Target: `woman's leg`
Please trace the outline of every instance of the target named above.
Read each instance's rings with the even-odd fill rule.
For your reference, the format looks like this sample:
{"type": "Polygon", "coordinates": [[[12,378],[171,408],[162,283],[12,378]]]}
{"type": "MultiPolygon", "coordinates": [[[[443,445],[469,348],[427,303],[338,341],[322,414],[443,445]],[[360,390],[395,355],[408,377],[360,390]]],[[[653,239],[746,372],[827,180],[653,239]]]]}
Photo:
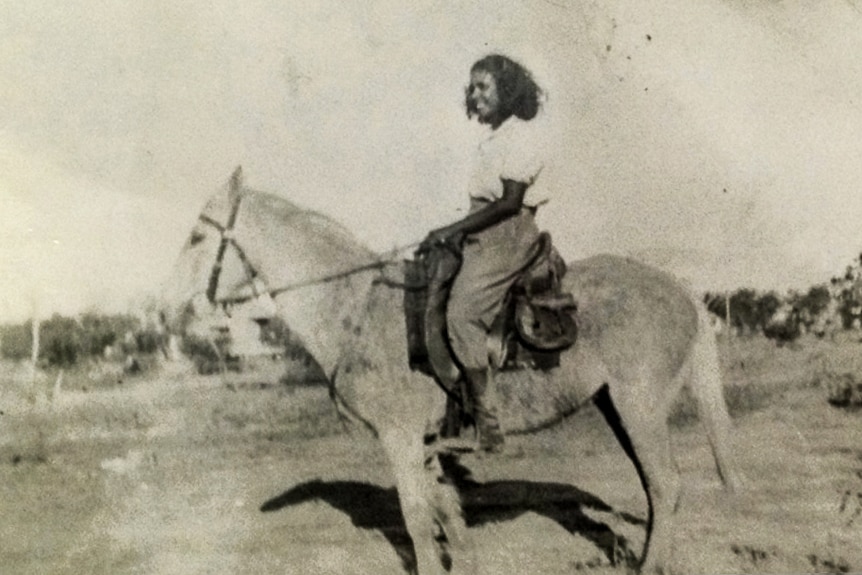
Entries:
{"type": "MultiPolygon", "coordinates": [[[[482,318],[482,311],[495,304],[496,294],[489,294],[480,280],[481,274],[471,266],[470,256],[465,254],[465,263],[453,286],[447,311],[448,331],[453,350],[461,363],[469,394],[469,402],[473,407],[473,414],[476,424],[477,445],[464,445],[460,447],[473,449],[478,448],[484,451],[498,451],[503,445],[503,436],[497,416],[492,374],[489,366],[487,341],[488,329],[482,318]]],[[[503,288],[500,301],[508,288],[503,288]]]]}
{"type": "Polygon", "coordinates": [[[493,371],[490,366],[483,369],[469,369],[465,370],[473,396],[473,403],[478,446],[481,451],[492,453],[501,451],[504,444],[504,437],[498,416],[498,404],[494,382],[493,371]]]}
{"type": "Polygon", "coordinates": [[[496,391],[488,354],[488,330],[499,313],[507,293],[522,271],[538,233],[531,215],[522,214],[472,238],[472,242],[465,245],[462,264],[451,290],[447,309],[448,331],[451,345],[462,366],[472,396],[480,448],[487,451],[498,451],[503,444],[503,436],[497,415],[496,391]]]}

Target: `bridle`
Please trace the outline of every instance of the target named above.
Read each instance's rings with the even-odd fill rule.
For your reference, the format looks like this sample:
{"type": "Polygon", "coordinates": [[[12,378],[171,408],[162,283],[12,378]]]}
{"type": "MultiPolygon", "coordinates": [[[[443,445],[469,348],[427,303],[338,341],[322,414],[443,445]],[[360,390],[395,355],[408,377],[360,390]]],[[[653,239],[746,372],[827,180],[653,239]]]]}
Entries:
{"type": "Polygon", "coordinates": [[[238,178],[231,178],[231,193],[232,201],[227,223],[223,225],[205,214],[198,215],[200,221],[213,227],[220,233],[221,239],[213,266],[210,275],[206,292],[207,299],[211,305],[217,304],[216,296],[224,259],[228,245],[233,246],[243,266],[246,276],[253,291],[253,297],[259,296],[255,280],[259,274],[247,257],[245,252],[235,239],[233,233],[240,207],[242,196],[239,192],[238,178]]]}
{"type": "Polygon", "coordinates": [[[223,225],[211,217],[203,213],[199,215],[199,221],[216,229],[222,237],[216,255],[216,259],[211,270],[205,295],[209,303],[214,306],[220,305],[224,307],[234,304],[240,304],[267,295],[271,297],[292,290],[336,281],[364,271],[373,270],[382,270],[391,263],[390,259],[378,260],[343,271],[270,289],[260,289],[259,274],[234,236],[234,229],[237,220],[242,198],[240,189],[239,174],[235,173],[231,179],[230,188],[231,204],[227,222],[223,225]],[[251,295],[235,295],[228,297],[216,298],[225,255],[229,245],[233,247],[242,264],[245,275],[252,292],[251,295]]]}

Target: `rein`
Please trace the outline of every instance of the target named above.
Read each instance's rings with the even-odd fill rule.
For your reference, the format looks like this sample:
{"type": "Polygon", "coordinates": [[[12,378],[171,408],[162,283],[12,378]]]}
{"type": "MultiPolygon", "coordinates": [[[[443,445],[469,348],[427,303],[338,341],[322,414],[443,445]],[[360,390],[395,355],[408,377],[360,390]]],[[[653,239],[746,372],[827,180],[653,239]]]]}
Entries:
{"type": "MultiPolygon", "coordinates": [[[[269,289],[260,289],[259,274],[234,236],[234,228],[237,220],[242,198],[239,180],[235,175],[230,182],[231,208],[226,225],[222,224],[206,214],[199,214],[198,220],[216,229],[222,235],[205,294],[210,304],[224,306],[244,303],[265,295],[273,297],[279,294],[304,288],[328,283],[349,277],[356,274],[371,270],[382,270],[395,261],[395,257],[379,260],[343,271],[307,280],[300,281],[269,289]],[[218,285],[228,244],[234,248],[242,264],[252,293],[217,298],[218,285]]],[[[410,291],[425,289],[428,282],[421,282],[414,284],[393,280],[382,275],[372,281],[375,285],[380,284],[390,287],[410,291]]],[[[418,242],[393,250],[392,253],[397,253],[416,246],[418,242]]]]}
{"type": "MultiPolygon", "coordinates": [[[[222,234],[222,239],[211,274],[206,295],[210,304],[231,305],[244,303],[265,295],[272,297],[283,293],[317,285],[321,285],[349,277],[356,274],[371,270],[381,270],[396,261],[394,257],[375,261],[346,270],[306,280],[299,281],[268,289],[260,289],[258,280],[259,274],[247,257],[245,252],[233,236],[232,232],[240,202],[237,198],[232,207],[231,217],[227,226],[223,226],[208,216],[201,214],[199,220],[216,228],[222,234]],[[244,267],[252,293],[248,295],[239,295],[216,298],[218,283],[225,251],[228,244],[234,247],[244,267]]],[[[381,276],[374,279],[373,283],[408,290],[424,289],[427,284],[411,285],[381,276]]],[[[412,247],[418,244],[412,244],[392,251],[396,253],[412,247]]]]}
{"type": "Polygon", "coordinates": [[[254,282],[250,282],[253,290],[253,295],[239,295],[221,298],[215,303],[228,304],[237,304],[246,302],[256,298],[262,295],[267,295],[271,297],[279,294],[307,287],[324,284],[351,276],[365,271],[378,269],[381,270],[395,260],[384,260],[382,261],[377,261],[341,272],[288,284],[275,288],[260,290],[255,287],[254,282]]]}

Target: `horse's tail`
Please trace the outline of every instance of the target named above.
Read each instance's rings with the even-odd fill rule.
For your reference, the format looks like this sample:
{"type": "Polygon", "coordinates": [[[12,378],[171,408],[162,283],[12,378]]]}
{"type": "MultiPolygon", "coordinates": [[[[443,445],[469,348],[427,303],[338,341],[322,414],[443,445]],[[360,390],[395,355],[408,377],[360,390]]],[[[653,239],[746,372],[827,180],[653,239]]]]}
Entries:
{"type": "Polygon", "coordinates": [[[689,388],[697,403],[699,415],[706,428],[708,438],[719,476],[728,491],[737,491],[743,486],[732,463],[733,459],[730,449],[730,433],[732,425],[723,393],[717,342],[715,333],[709,321],[706,306],[698,300],[694,300],[698,313],[698,333],[692,350],[691,363],[691,379],[689,388]]]}

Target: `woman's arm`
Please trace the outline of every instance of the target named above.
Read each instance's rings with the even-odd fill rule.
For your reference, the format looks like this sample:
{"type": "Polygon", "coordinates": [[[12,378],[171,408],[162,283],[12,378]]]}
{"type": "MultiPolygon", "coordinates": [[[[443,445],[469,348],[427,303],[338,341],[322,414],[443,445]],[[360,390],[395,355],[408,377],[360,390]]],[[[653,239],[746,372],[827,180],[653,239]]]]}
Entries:
{"type": "Polygon", "coordinates": [[[501,198],[449,225],[431,231],[428,236],[419,247],[419,251],[427,250],[434,245],[443,244],[454,239],[483,230],[515,215],[521,210],[525,193],[529,186],[528,183],[511,180],[503,180],[503,194],[501,198]]]}

